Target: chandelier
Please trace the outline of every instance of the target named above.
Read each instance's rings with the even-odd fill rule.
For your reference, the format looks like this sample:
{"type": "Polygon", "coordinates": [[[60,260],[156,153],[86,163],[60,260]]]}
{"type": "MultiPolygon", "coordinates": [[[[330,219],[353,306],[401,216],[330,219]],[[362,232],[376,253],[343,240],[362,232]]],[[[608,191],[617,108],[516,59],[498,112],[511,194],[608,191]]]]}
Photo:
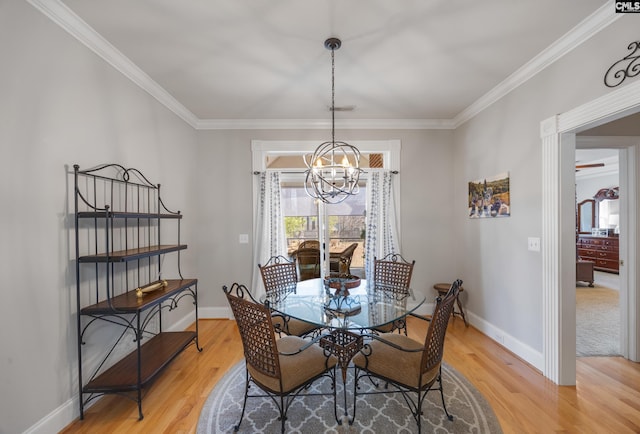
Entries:
{"type": "Polygon", "coordinates": [[[323,45],[331,51],[332,71],[331,104],[332,123],[331,130],[331,140],[320,144],[313,154],[304,156],[304,160],[307,167],[306,173],[305,188],[307,194],[313,198],[318,199],[326,203],[339,203],[345,200],[348,196],[357,194],[359,190],[358,182],[362,171],[360,167],[360,152],[356,147],[344,142],[335,140],[335,71],[334,52],[341,47],[341,41],[336,38],[328,38],[323,45]]]}

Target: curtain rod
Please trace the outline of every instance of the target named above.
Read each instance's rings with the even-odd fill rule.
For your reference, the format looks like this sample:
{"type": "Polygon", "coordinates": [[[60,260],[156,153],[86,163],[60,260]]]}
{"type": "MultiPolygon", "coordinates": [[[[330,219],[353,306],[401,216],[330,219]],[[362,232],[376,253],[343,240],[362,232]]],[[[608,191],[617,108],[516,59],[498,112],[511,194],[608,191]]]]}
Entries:
{"type": "MultiPolygon", "coordinates": [[[[282,171],[279,173],[288,174],[303,174],[307,171],[306,170],[302,171],[292,171],[288,170],[290,171],[282,171]]],[[[254,171],[253,174],[255,175],[259,175],[263,173],[264,172],[258,171],[254,171]]],[[[395,170],[391,170],[393,171],[389,171],[393,174],[399,174],[399,171],[395,170]]],[[[364,173],[366,174],[367,172],[365,171],[364,173]]]]}

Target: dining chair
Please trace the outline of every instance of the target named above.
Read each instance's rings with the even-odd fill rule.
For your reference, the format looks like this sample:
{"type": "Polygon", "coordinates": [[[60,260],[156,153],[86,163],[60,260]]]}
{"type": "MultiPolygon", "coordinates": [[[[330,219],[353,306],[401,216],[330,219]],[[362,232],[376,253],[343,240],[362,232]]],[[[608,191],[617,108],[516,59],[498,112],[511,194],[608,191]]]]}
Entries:
{"type": "Polygon", "coordinates": [[[401,334],[387,333],[380,335],[370,335],[371,339],[352,360],[355,367],[354,382],[354,409],[351,424],[355,418],[357,395],[384,393],[401,393],[405,400],[417,424],[419,434],[421,430],[422,405],[428,392],[439,389],[443,408],[448,420],[453,420],[446,407],[442,382],[442,372],[441,368],[445,337],[452,310],[462,282],[458,279],[452,283],[450,289],[444,297],[438,296],[433,313],[429,319],[430,323],[423,343],[401,334]],[[364,378],[377,378],[386,382],[384,389],[371,392],[359,392],[358,383],[364,378]],[[432,387],[438,382],[438,388],[432,387]],[[394,387],[387,390],[389,384],[394,387]]]}
{"type": "Polygon", "coordinates": [[[415,264],[415,260],[408,262],[401,254],[391,253],[381,259],[374,258],[373,277],[374,283],[379,286],[383,287],[388,290],[399,293],[402,295],[409,295],[409,291],[413,269],[415,264]]]}
{"type": "MultiPolygon", "coordinates": [[[[277,299],[286,297],[290,293],[295,292],[298,279],[297,269],[295,260],[291,261],[283,256],[272,256],[264,265],[258,264],[267,296],[272,299],[277,299]]],[[[283,333],[303,337],[313,333],[319,329],[316,325],[304,321],[278,314],[272,313],[272,318],[276,332],[280,335],[283,333]]]]}
{"type": "MultiPolygon", "coordinates": [[[[392,253],[387,255],[383,259],[374,258],[373,276],[373,282],[375,290],[388,295],[392,298],[399,299],[408,297],[410,295],[410,288],[412,273],[416,260],[408,261],[400,254],[392,253]]],[[[406,322],[403,318],[372,330],[376,332],[386,333],[394,330],[403,331],[407,335],[406,322]]]]}
{"type": "Polygon", "coordinates": [[[320,250],[317,248],[299,248],[296,252],[295,258],[298,265],[299,279],[301,281],[320,277],[320,250]]]}
{"type": "Polygon", "coordinates": [[[332,395],[334,402],[334,413],[337,421],[335,368],[337,361],[336,357],[322,349],[315,340],[311,341],[295,336],[285,336],[276,340],[270,309],[256,301],[244,285],[235,283],[229,288],[223,285],[223,290],[235,317],[243,346],[246,369],[246,380],[243,407],[240,418],[233,431],[238,431],[244,415],[248,398],[269,396],[278,408],[281,432],[285,433],[285,424],[288,409],[296,397],[324,395],[332,395]],[[331,379],[331,392],[308,393],[304,391],[313,383],[324,376],[331,379]],[[250,394],[251,382],[267,394],[250,394]]]}

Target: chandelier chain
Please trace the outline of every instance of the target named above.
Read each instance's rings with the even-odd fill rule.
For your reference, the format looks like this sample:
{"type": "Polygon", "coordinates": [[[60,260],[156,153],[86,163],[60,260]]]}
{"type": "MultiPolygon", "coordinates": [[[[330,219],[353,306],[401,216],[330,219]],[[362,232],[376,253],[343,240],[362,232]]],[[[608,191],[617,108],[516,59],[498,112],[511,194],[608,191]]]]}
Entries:
{"type": "Polygon", "coordinates": [[[335,48],[331,47],[332,70],[332,78],[331,99],[332,124],[332,143],[335,143],[335,48]]]}

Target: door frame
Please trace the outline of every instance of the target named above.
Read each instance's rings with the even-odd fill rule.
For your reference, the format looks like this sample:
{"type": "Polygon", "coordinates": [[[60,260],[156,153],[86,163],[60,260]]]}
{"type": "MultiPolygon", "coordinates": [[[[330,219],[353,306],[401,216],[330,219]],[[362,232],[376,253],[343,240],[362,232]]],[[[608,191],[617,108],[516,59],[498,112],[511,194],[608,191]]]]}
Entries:
{"type": "MultiPolygon", "coordinates": [[[[636,81],[571,110],[541,121],[542,160],[542,283],[543,375],[560,385],[576,385],[575,325],[575,206],[575,151],[576,133],[595,127],[640,111],[640,82],[636,81]]],[[[627,267],[628,289],[628,306],[627,315],[629,335],[627,339],[628,358],[635,361],[640,359],[637,328],[640,315],[638,307],[640,280],[638,274],[637,236],[640,231],[638,219],[638,191],[635,187],[636,175],[640,169],[639,154],[635,146],[627,150],[626,180],[630,188],[627,211],[628,235],[625,251],[620,253],[627,267]]]]}

